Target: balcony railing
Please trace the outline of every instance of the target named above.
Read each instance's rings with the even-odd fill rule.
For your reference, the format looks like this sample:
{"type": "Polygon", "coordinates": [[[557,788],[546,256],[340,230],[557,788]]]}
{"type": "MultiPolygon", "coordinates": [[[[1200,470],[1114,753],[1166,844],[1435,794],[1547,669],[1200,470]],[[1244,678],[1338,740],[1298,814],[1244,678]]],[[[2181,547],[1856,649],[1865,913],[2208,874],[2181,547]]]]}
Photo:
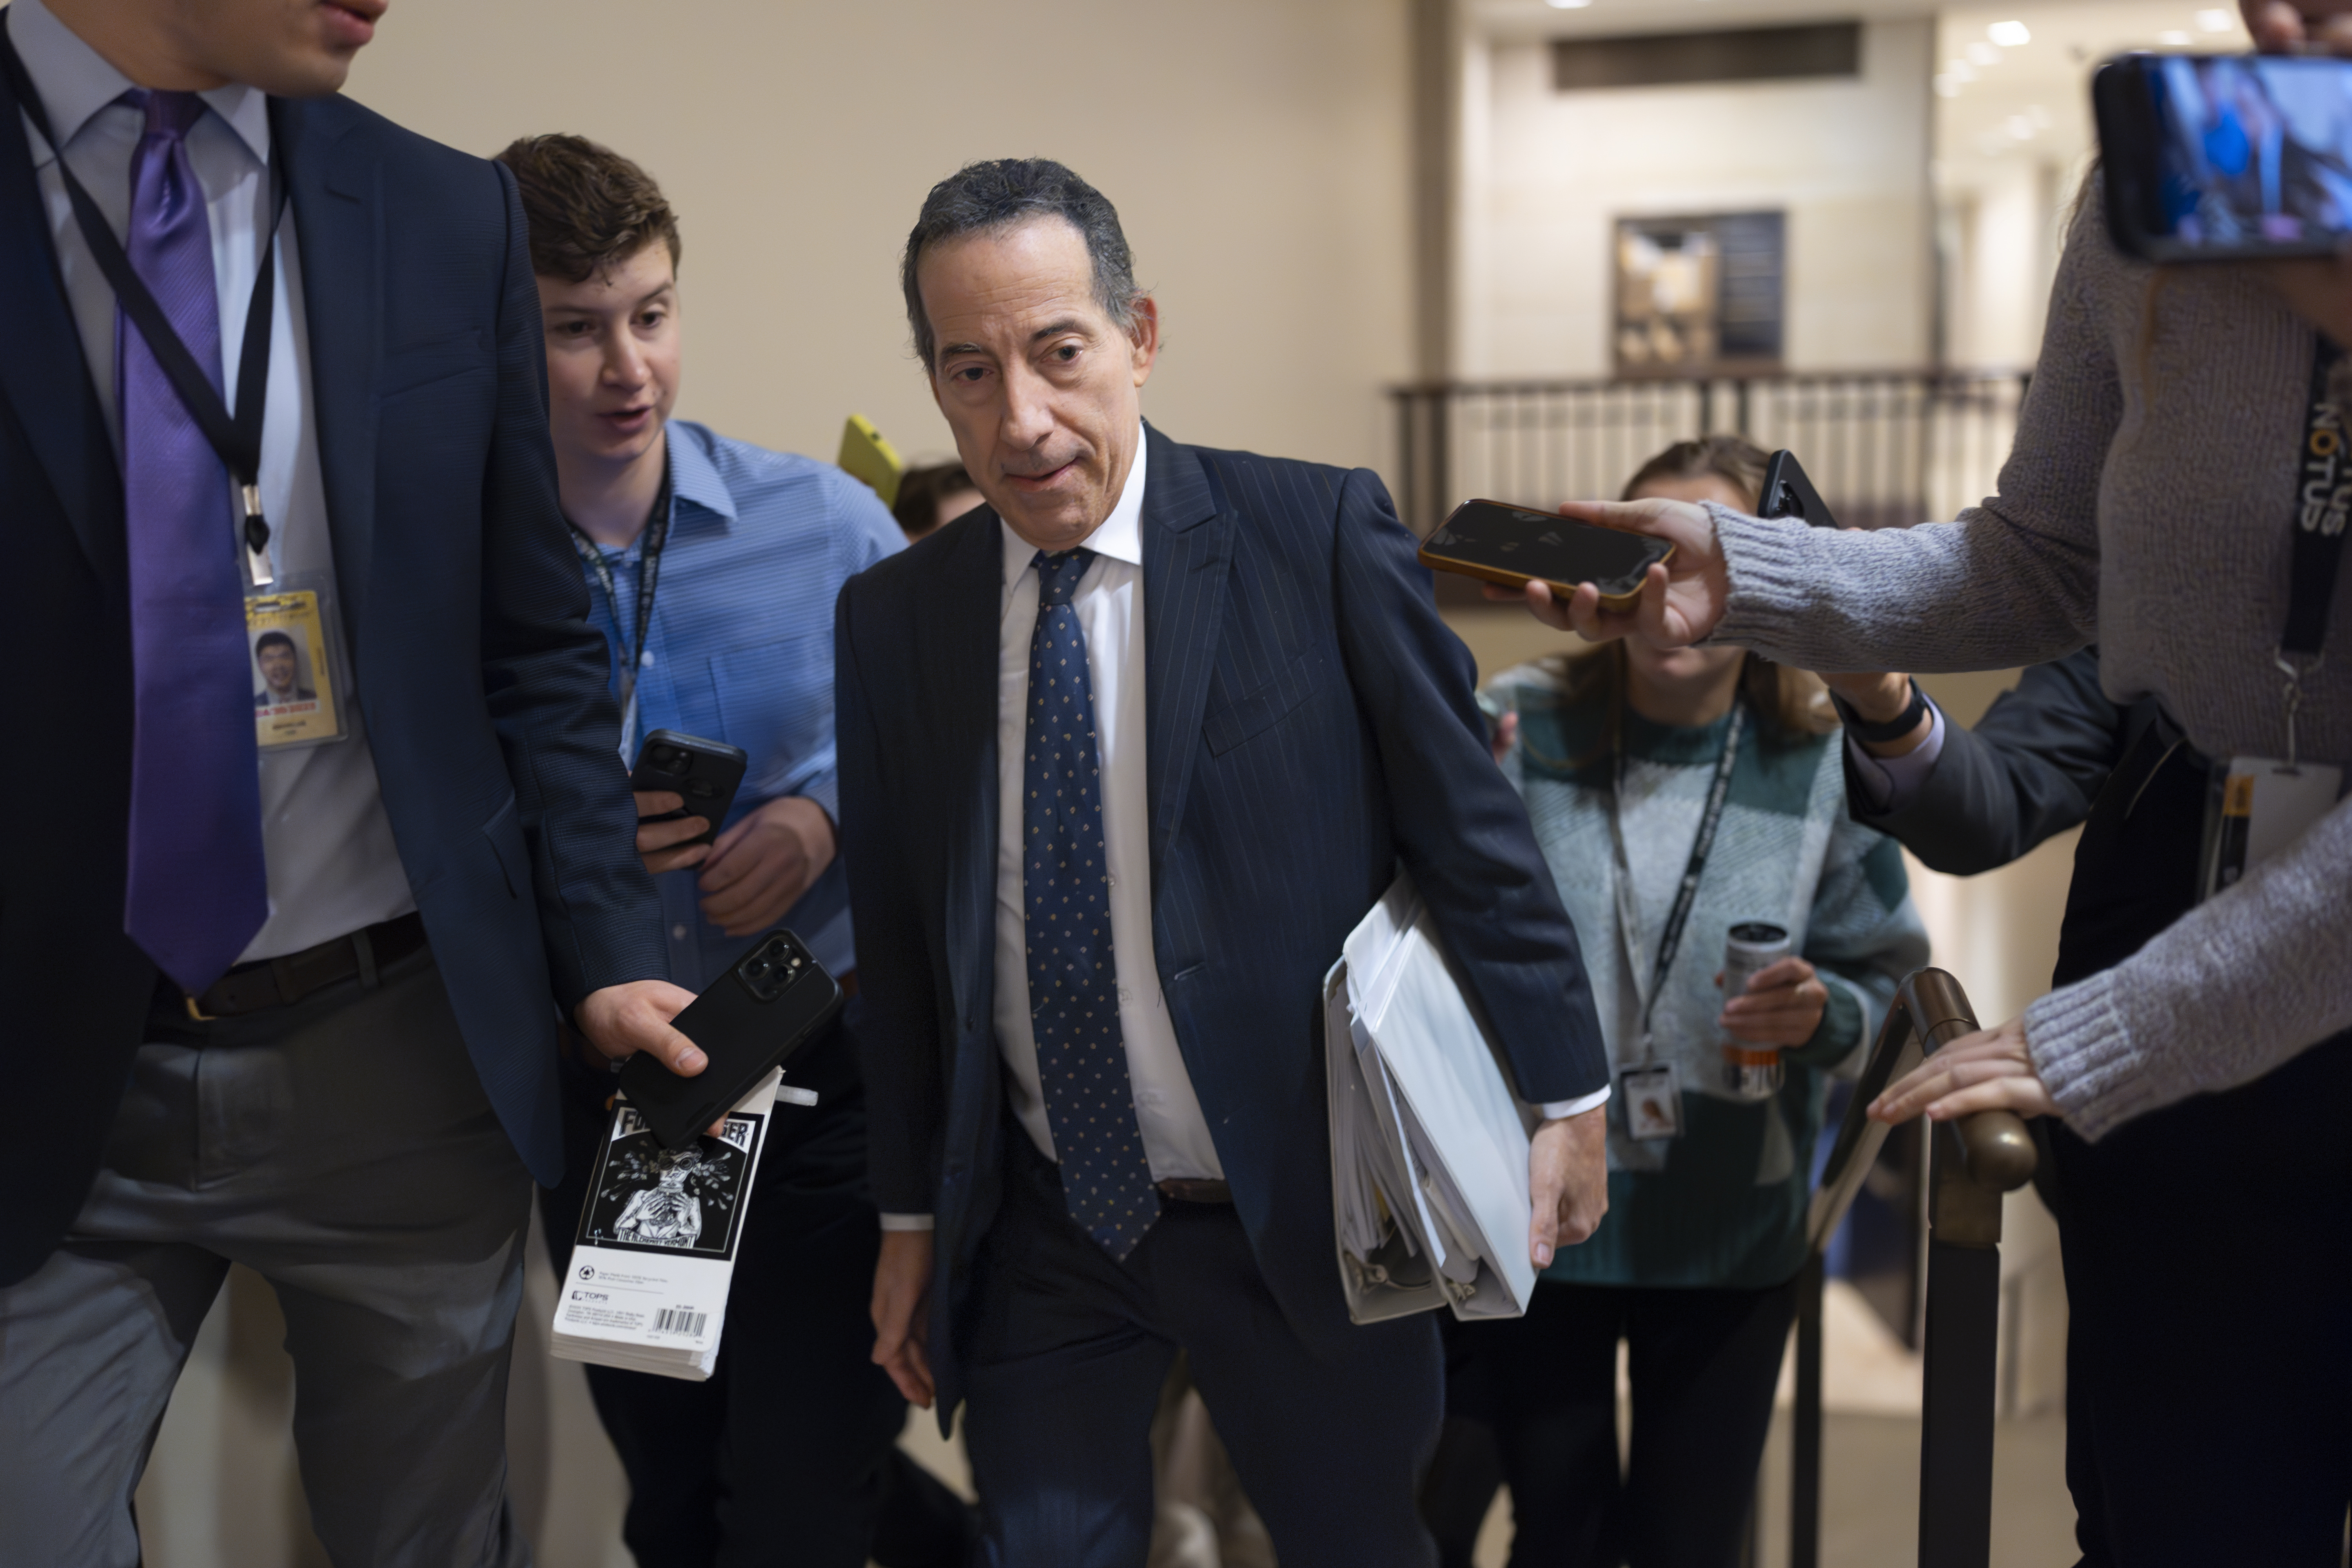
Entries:
{"type": "Polygon", "coordinates": [[[1709,433],[1743,433],[1767,449],[1792,449],[1841,524],[1872,527],[1947,518],[1991,493],[2011,442],[2029,376],[2019,373],[1935,371],[1800,374],[1704,380],[1449,382],[1395,388],[1402,511],[1406,523],[1425,536],[1454,504],[1475,496],[1549,509],[1564,500],[1615,496],[1639,463],[1673,442],[1709,433]]]}

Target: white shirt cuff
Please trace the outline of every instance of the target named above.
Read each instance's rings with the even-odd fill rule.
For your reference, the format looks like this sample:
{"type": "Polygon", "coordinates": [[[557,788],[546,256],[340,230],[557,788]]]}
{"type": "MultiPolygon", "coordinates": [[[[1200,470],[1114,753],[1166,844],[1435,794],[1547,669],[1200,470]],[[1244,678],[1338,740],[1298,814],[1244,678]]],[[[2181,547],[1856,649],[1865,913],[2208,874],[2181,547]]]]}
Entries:
{"type": "Polygon", "coordinates": [[[1611,1089],[1605,1086],[1600,1089],[1584,1096],[1567,1100],[1542,1103],[1539,1108],[1545,1121],[1555,1121],[1581,1114],[1599,1108],[1610,1099],[1611,1089]]]}
{"type": "Polygon", "coordinates": [[[1874,815],[1884,815],[1905,808],[1913,803],[1933,772],[1945,738],[1947,721],[1939,707],[1928,700],[1932,725],[1927,738],[1909,753],[1886,759],[1871,754],[1848,732],[1844,738],[1848,756],[1854,760],[1864,809],[1874,815]]]}
{"type": "Polygon", "coordinates": [[[880,1227],[885,1232],[903,1231],[908,1232],[931,1231],[934,1227],[934,1216],[930,1214],[897,1214],[885,1212],[879,1215],[880,1227]]]}

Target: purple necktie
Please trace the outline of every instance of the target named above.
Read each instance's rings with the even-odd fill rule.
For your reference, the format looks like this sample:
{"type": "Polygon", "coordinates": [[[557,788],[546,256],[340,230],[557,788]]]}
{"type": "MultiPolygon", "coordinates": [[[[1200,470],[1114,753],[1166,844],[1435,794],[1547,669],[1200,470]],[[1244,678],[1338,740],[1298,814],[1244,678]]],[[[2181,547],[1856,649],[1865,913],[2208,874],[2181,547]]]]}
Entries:
{"type": "MultiPolygon", "coordinates": [[[[116,341],[136,700],[124,930],[173,981],[193,994],[208,987],[234,963],[268,917],[251,674],[228,474],[134,326],[117,307],[116,341]]],[[[191,165],[184,137],[205,107],[194,92],[133,90],[124,100],[145,111],[145,129],[132,158],[128,258],[186,347],[217,388],[221,382],[218,303],[205,195],[191,165]]]]}

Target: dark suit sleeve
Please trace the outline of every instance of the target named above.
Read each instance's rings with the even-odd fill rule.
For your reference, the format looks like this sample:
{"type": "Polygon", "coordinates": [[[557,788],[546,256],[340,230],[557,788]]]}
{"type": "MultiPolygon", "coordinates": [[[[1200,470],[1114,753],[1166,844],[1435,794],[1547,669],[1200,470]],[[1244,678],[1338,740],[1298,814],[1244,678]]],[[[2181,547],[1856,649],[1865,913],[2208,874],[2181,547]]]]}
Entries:
{"type": "Polygon", "coordinates": [[[2103,694],[2094,649],[2026,669],[2017,688],[2000,696],[1972,731],[1947,721],[1942,752],[1914,799],[1894,812],[1868,811],[1850,752],[1844,754],[1852,816],[1904,844],[1927,866],[1948,874],[1970,875],[2011,863],[2054,835],[2083,821],[2119,755],[2126,713],[2103,694]]]}
{"type": "Polygon", "coordinates": [[[1430,579],[1378,476],[1357,469],[1341,488],[1336,528],[1336,613],[1344,658],[1360,709],[1373,731],[1384,772],[1395,845],[1510,1062],[1519,1097],[1532,1103],[1571,1100],[1607,1087],[1607,1059],[1577,939],[1520,801],[1493,760],[1475,696],[1475,664],[1436,611],[1430,579]]]}
{"type": "Polygon", "coordinates": [[[657,897],[635,847],[635,813],[614,747],[620,725],[609,691],[609,653],[588,619],[588,596],[561,511],[548,432],[543,327],[526,245],[525,221],[511,173],[493,163],[507,214],[508,250],[497,327],[498,413],[482,485],[482,672],[488,708],[512,779],[556,999],[567,1014],[590,992],[613,984],[667,975],[657,897]]]}
{"type": "Polygon", "coordinates": [[[857,1032],[867,1107],[868,1161],[875,1204],[883,1213],[930,1213],[934,1206],[945,1107],[939,1022],[923,910],[903,861],[903,838],[887,808],[877,713],[866,692],[856,630],[864,584],[853,577],[837,599],[835,655],[835,717],[841,850],[848,868],[863,1011],[857,1032]]]}

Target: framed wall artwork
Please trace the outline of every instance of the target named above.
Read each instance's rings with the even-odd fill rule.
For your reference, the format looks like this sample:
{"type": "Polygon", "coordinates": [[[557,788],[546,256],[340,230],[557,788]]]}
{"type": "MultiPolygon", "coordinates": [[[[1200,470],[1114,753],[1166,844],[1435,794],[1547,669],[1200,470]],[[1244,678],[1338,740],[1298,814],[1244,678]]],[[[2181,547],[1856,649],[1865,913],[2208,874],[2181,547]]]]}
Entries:
{"type": "Polygon", "coordinates": [[[1678,378],[1778,373],[1782,369],[1785,214],[1770,211],[1702,216],[1620,218],[1615,225],[1612,353],[1617,374],[1627,377],[1678,378]]]}

